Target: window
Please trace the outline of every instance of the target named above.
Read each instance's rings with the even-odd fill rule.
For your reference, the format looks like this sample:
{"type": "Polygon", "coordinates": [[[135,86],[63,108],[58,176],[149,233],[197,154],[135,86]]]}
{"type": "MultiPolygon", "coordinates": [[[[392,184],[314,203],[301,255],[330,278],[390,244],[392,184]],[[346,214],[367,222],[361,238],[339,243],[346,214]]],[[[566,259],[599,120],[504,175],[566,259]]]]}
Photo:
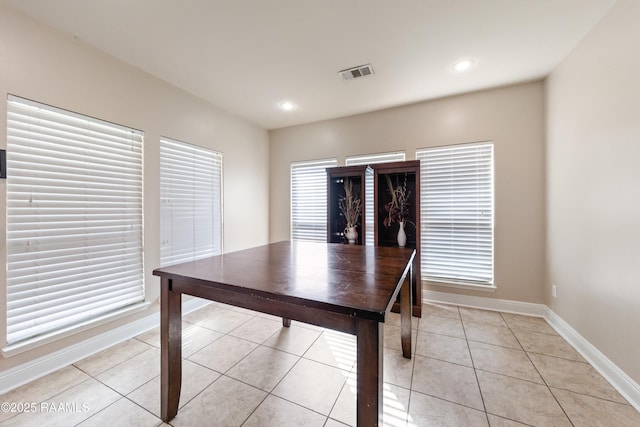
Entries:
{"type": "Polygon", "coordinates": [[[130,309],[144,300],[143,263],[143,132],[9,95],[8,99],[7,126],[7,321],[6,340],[8,345],[37,341],[75,329],[104,317],[130,309]]]}
{"type": "MultiPolygon", "coordinates": [[[[366,182],[365,187],[365,214],[366,222],[365,245],[373,246],[375,244],[374,221],[374,178],[373,174],[368,174],[365,178],[366,182]]],[[[393,152],[391,153],[385,153],[366,155],[352,156],[346,158],[346,166],[367,165],[379,163],[386,163],[400,161],[405,161],[405,152],[393,152]]]]}
{"type": "Polygon", "coordinates": [[[160,186],[161,208],[160,214],[161,226],[161,265],[168,265],[197,259],[222,253],[222,154],[208,149],[162,137],[160,141],[160,186]]]}
{"type": "Polygon", "coordinates": [[[369,165],[379,163],[384,163],[400,161],[405,161],[405,152],[393,152],[389,153],[384,153],[364,155],[352,156],[346,158],[345,166],[365,165],[369,165]]]}
{"type": "Polygon", "coordinates": [[[417,152],[417,157],[421,162],[421,234],[422,238],[421,267],[426,280],[488,286],[493,285],[493,142],[424,149],[417,152]]]}
{"type": "Polygon", "coordinates": [[[327,241],[327,181],[326,168],[337,166],[337,159],[322,160],[291,163],[291,240],[327,241]]]}

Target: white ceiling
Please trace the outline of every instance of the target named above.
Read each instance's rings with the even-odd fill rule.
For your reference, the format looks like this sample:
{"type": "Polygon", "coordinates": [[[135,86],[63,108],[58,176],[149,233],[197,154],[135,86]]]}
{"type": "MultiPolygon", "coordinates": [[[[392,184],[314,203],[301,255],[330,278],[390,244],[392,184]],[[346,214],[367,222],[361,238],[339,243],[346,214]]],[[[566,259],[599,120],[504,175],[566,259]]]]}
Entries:
{"type": "Polygon", "coordinates": [[[184,0],[0,0],[113,56],[262,127],[272,129],[382,109],[475,90],[539,79],[547,75],[600,20],[616,0],[184,0]],[[373,65],[375,75],[345,82],[337,74],[339,70],[368,63],[373,65]],[[457,59],[473,57],[478,62],[470,72],[454,73],[450,67],[457,59]],[[298,108],[287,113],[278,109],[278,104],[285,99],[296,103],[298,108]]]}

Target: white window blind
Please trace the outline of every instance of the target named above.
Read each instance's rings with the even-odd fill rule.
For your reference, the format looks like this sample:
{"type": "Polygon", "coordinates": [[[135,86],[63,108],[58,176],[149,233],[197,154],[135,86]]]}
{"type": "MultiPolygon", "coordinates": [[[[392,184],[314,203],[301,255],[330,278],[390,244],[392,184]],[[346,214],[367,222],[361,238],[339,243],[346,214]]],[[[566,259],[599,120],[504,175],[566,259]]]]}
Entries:
{"type": "Polygon", "coordinates": [[[392,152],[388,153],[368,154],[365,155],[351,156],[346,158],[345,165],[348,166],[365,165],[369,165],[379,163],[385,163],[401,161],[405,161],[405,152],[392,152]]]}
{"type": "Polygon", "coordinates": [[[291,166],[291,240],[327,241],[327,179],[326,168],[337,166],[337,159],[322,160],[301,162],[294,162],[291,166]]]}
{"type": "Polygon", "coordinates": [[[161,252],[161,265],[168,265],[197,259],[222,253],[222,153],[163,137],[160,142],[161,252]]]}
{"type": "Polygon", "coordinates": [[[142,198],[143,166],[143,132],[9,95],[8,99],[7,126],[7,327],[6,336],[8,345],[34,337],[69,329],[143,301],[144,297],[143,268],[143,211],[142,198]]]}
{"type": "Polygon", "coordinates": [[[421,162],[421,261],[422,271],[428,281],[459,282],[478,285],[493,285],[493,142],[426,149],[417,152],[417,157],[421,162]]]}
{"type": "MultiPolygon", "coordinates": [[[[374,221],[374,175],[371,173],[365,176],[365,216],[366,220],[365,237],[365,245],[373,246],[375,244],[374,221]]],[[[367,165],[381,163],[385,163],[401,161],[405,161],[405,152],[393,152],[391,153],[386,153],[352,156],[346,158],[346,166],[367,165]]]]}

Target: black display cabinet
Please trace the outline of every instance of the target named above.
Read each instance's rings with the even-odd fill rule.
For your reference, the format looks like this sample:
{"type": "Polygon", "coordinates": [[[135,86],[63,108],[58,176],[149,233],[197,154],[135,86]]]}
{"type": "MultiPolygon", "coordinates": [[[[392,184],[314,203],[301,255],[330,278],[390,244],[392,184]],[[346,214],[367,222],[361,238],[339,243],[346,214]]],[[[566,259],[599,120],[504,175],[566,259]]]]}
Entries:
{"type": "Polygon", "coordinates": [[[373,175],[372,169],[367,166],[350,166],[348,167],[341,167],[327,168],[327,242],[332,243],[349,243],[361,245],[365,243],[367,236],[367,220],[371,223],[372,219],[368,220],[366,211],[367,193],[372,195],[373,175]],[[350,243],[346,232],[348,221],[343,209],[348,207],[353,208],[356,202],[359,206],[359,213],[355,219],[357,238],[350,243]],[[341,202],[344,206],[341,210],[341,202]],[[368,192],[367,187],[371,188],[368,192]]]}
{"type": "MultiPolygon", "coordinates": [[[[416,250],[411,281],[412,289],[412,312],[414,316],[421,317],[422,303],[422,293],[420,263],[421,258],[420,243],[420,161],[405,161],[361,166],[334,167],[327,169],[327,242],[332,243],[349,243],[345,231],[348,222],[339,204],[348,197],[345,184],[349,185],[351,196],[360,199],[360,214],[357,221],[357,239],[352,243],[360,245],[365,244],[390,247],[404,247],[416,250]],[[404,228],[404,240],[398,238],[401,221],[404,228]]],[[[393,311],[399,311],[399,304],[395,303],[393,311]]]]}
{"type": "Polygon", "coordinates": [[[412,286],[413,305],[412,310],[414,316],[421,317],[422,299],[422,293],[420,263],[421,258],[420,241],[420,161],[406,161],[369,165],[374,171],[374,232],[376,246],[403,247],[417,250],[413,265],[412,286]],[[398,236],[403,234],[399,229],[403,226],[404,236],[398,236]]]}

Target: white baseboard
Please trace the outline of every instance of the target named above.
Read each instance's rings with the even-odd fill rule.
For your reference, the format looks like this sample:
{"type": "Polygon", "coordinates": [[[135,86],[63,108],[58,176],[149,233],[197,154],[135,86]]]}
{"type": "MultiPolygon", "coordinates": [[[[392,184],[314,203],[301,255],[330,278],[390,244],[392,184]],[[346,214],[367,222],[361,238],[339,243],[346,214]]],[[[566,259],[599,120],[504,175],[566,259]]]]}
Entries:
{"type": "MultiPolygon", "coordinates": [[[[424,302],[436,302],[533,316],[542,317],[565,339],[629,401],[640,412],[640,386],[554,312],[545,305],[505,300],[432,291],[424,291],[424,302]]],[[[94,354],[118,343],[136,336],[159,325],[159,313],[154,313],[136,321],[122,326],[71,346],[0,373],[0,395],[94,354]]],[[[183,313],[188,313],[209,304],[209,301],[193,298],[183,303],[183,313]]]]}
{"type": "Polygon", "coordinates": [[[536,304],[482,297],[446,293],[434,291],[423,290],[423,302],[435,302],[519,314],[542,317],[600,373],[636,410],[640,411],[640,386],[635,382],[601,352],[547,306],[543,304],[536,304]]]}
{"type": "Polygon", "coordinates": [[[513,313],[539,317],[544,317],[547,309],[546,305],[491,298],[456,294],[427,290],[423,290],[423,300],[427,302],[437,302],[462,306],[480,308],[487,310],[513,313]]]}
{"type": "MultiPolygon", "coordinates": [[[[140,334],[158,326],[160,321],[159,311],[145,317],[83,341],[58,351],[46,355],[0,373],[0,396],[20,386],[28,383],[92,355],[96,353],[140,334]]],[[[183,313],[186,314],[210,303],[210,301],[196,298],[192,298],[183,302],[183,313]]]]}
{"type": "Polygon", "coordinates": [[[570,344],[619,392],[640,412],[640,386],[616,365],[553,311],[548,306],[544,317],[551,326],[570,344]]]}

